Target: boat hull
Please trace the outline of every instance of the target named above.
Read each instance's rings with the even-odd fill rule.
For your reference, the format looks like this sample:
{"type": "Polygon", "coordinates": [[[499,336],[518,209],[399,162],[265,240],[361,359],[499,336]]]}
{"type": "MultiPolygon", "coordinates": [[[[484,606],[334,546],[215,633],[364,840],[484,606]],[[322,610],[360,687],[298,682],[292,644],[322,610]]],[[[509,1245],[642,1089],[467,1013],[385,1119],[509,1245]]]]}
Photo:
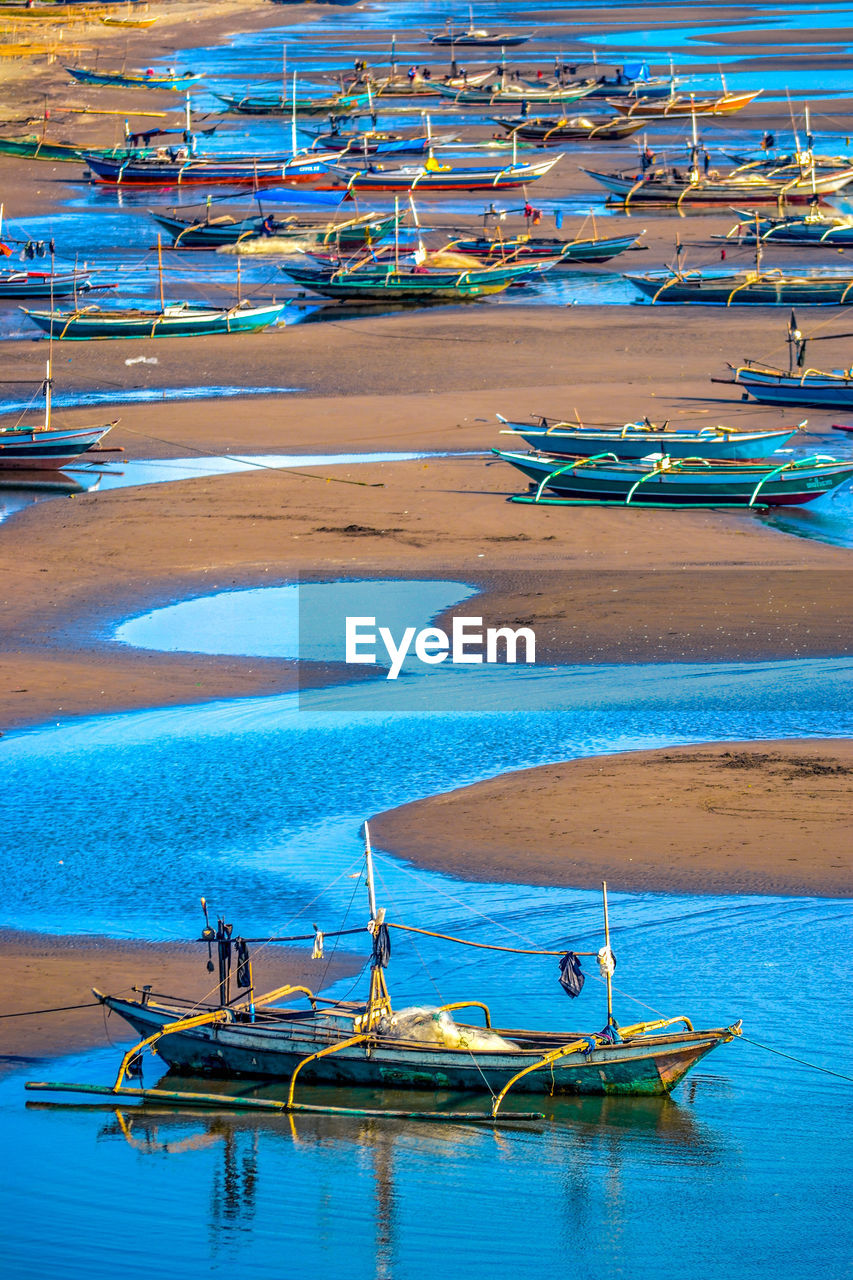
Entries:
{"type": "Polygon", "coordinates": [[[328,172],[328,161],[338,155],[282,162],[260,162],[252,160],[179,159],[171,161],[112,159],[86,152],[83,158],[95,182],[122,185],[180,186],[204,184],[225,185],[277,185],[283,182],[313,181],[328,172]]]}
{"type": "Polygon", "coordinates": [[[82,84],[116,84],[121,88],[165,88],[179,94],[201,80],[201,73],[197,74],[188,73],[187,76],[129,76],[120,72],[91,72],[82,67],[66,67],[67,73],[82,84]]]}
{"type": "Polygon", "coordinates": [[[853,477],[853,463],[827,463],[770,474],[776,470],[772,465],[724,464],[656,470],[642,463],[592,462],[572,468],[562,459],[520,454],[509,454],[494,450],[497,456],[508,462],[533,482],[565,499],[598,503],[630,504],[634,506],[756,506],[800,505],[834,489],[853,477]]]}
{"type": "Polygon", "coordinates": [[[744,388],[753,398],[762,403],[848,409],[853,407],[853,377],[825,375],[819,372],[799,374],[788,374],[783,371],[763,371],[741,368],[736,371],[735,382],[744,388]]]}
{"type": "Polygon", "coordinates": [[[255,331],[272,325],[280,318],[285,308],[284,304],[275,304],[268,307],[224,310],[210,307],[167,308],[165,312],[135,312],[131,313],[89,312],[65,313],[24,311],[30,320],[56,340],[163,338],[173,336],[198,336],[255,331]]]}
{"type": "Polygon", "coordinates": [[[730,96],[709,100],[695,100],[678,98],[673,101],[645,101],[641,98],[631,102],[614,98],[610,103],[613,108],[626,116],[648,119],[707,117],[722,117],[734,114],[745,108],[760,95],[757,92],[730,96]]]}
{"type": "Polygon", "coordinates": [[[817,176],[812,184],[811,179],[769,181],[758,179],[754,182],[702,179],[694,183],[678,183],[648,175],[637,174],[628,176],[593,171],[583,168],[584,172],[624,203],[646,202],[661,204],[727,204],[746,202],[753,204],[777,204],[782,194],[788,203],[808,203],[815,193],[820,196],[837,193],[853,181],[853,168],[817,176]]]}
{"type": "MultiPolygon", "coordinates": [[[[479,1094],[499,1092],[513,1076],[536,1061],[537,1052],[476,1053],[426,1044],[413,1046],[377,1037],[369,1046],[357,1045],[305,1065],[298,1078],[305,1083],[374,1087],[452,1090],[479,1094]]],[[[531,1094],[596,1094],[667,1095],[692,1066],[721,1042],[732,1037],[725,1030],[641,1038],[587,1052],[576,1051],[520,1079],[512,1092],[531,1094]]],[[[233,1023],[216,1028],[202,1027],[165,1036],[157,1045],[158,1055],[174,1069],[193,1074],[287,1081],[301,1060],[350,1035],[330,1019],[315,1020],[309,1015],[286,1029],[261,1024],[233,1023]]],[[[167,1021],[159,1011],[107,996],[103,1002],[130,1023],[142,1038],[156,1031],[167,1021]]],[[[501,1031],[508,1038],[527,1033],[501,1031]]],[[[548,1049],[555,1047],[554,1037],[549,1037],[548,1049]]],[[[565,1043],[577,1038],[567,1033],[565,1043]]]]}
{"type": "Polygon", "coordinates": [[[38,428],[31,430],[0,431],[0,472],[15,471],[57,470],[95,446],[109,431],[113,423],[98,427],[68,431],[38,428]]]}
{"type": "Polygon", "coordinates": [[[457,169],[433,170],[418,166],[400,169],[349,170],[339,165],[328,165],[329,172],[338,180],[336,185],[351,191],[371,190],[380,191],[473,191],[517,188],[542,177],[549,172],[560,157],[556,157],[548,162],[535,165],[511,165],[501,169],[469,167],[457,169]]]}
{"type": "Polygon", "coordinates": [[[625,278],[656,305],[679,304],[734,306],[853,305],[853,277],[836,277],[786,278],[770,274],[755,279],[734,275],[727,277],[684,277],[680,280],[670,277],[626,275],[625,278]]]}
{"type": "Polygon", "coordinates": [[[411,272],[380,271],[368,276],[366,272],[355,270],[345,274],[315,272],[287,265],[281,269],[297,284],[337,300],[392,302],[453,302],[473,300],[502,292],[516,279],[527,275],[530,268],[511,271],[433,272],[427,275],[411,272]]]}
{"type": "Polygon", "coordinates": [[[567,241],[545,238],[491,240],[479,238],[454,242],[451,249],[455,253],[469,254],[481,260],[501,262],[554,262],[555,268],[587,263],[594,264],[606,262],[632,247],[639,238],[639,234],[621,237],[567,241]]]}
{"type": "Polygon", "coordinates": [[[54,274],[38,272],[15,272],[5,276],[0,276],[0,298],[14,299],[40,297],[48,298],[53,297],[59,298],[71,296],[76,292],[89,292],[93,286],[91,276],[72,273],[58,273],[54,274]]]}
{"type": "Polygon", "coordinates": [[[85,84],[115,86],[126,88],[149,88],[181,92],[195,84],[202,78],[201,74],[189,73],[183,76],[172,77],[150,76],[132,76],[117,72],[113,73],[101,73],[81,68],[65,67],[75,80],[85,84]]]}
{"type": "Polygon", "coordinates": [[[614,453],[618,458],[639,459],[654,453],[661,453],[674,458],[702,457],[711,460],[745,460],[764,457],[781,447],[796,434],[796,428],[778,432],[722,433],[705,432],[681,433],[674,431],[654,431],[629,433],[582,430],[550,430],[536,429],[509,422],[506,429],[516,432],[532,448],[560,456],[593,456],[606,452],[614,453]]]}

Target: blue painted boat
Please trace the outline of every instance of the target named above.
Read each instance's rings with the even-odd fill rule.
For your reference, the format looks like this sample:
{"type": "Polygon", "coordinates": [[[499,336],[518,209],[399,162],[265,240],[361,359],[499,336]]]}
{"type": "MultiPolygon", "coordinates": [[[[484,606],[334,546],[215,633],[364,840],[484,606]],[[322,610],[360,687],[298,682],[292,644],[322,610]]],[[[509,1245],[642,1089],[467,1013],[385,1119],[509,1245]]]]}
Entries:
{"type": "Polygon", "coordinates": [[[275,324],[284,312],[286,304],[269,304],[258,307],[242,303],[230,308],[184,303],[167,305],[159,310],[85,308],[68,312],[58,311],[39,312],[22,309],[29,320],[56,340],[162,338],[173,336],[197,336],[256,331],[275,324]]]}
{"type": "Polygon", "coordinates": [[[152,70],[138,73],[114,71],[100,72],[94,69],[66,66],[65,70],[75,79],[83,84],[114,86],[126,88],[146,88],[182,92],[202,79],[202,73],[165,74],[161,75],[152,70]]]}
{"type": "Polygon", "coordinates": [[[491,451],[531,480],[531,494],[517,495],[512,501],[539,503],[585,503],[610,505],[710,507],[727,506],[762,509],[769,506],[805,504],[853,479],[853,462],[824,457],[790,459],[776,467],[771,459],[760,461],[710,461],[700,458],[618,459],[613,452],[570,458],[537,452],[524,454],[496,451],[491,451]],[[557,496],[550,498],[542,496],[548,491],[557,496]]]}
{"type": "Polygon", "coordinates": [[[538,451],[558,456],[591,456],[609,452],[620,459],[637,459],[656,454],[677,458],[705,458],[711,460],[743,460],[763,458],[785,445],[800,430],[798,426],[776,431],[747,431],[721,426],[708,426],[693,430],[657,426],[645,420],[610,428],[597,428],[542,418],[536,427],[506,420],[498,415],[500,421],[506,425],[500,433],[516,436],[538,451]]]}

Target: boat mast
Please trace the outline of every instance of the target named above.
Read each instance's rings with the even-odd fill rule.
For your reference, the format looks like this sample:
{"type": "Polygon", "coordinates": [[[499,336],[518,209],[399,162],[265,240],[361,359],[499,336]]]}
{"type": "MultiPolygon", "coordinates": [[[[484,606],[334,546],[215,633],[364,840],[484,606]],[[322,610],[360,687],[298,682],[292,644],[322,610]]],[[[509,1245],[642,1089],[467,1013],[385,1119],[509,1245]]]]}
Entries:
{"type": "Polygon", "coordinates": [[[157,241],[159,294],[161,315],[165,312],[163,272],[162,249],[162,241],[161,236],[158,232],[157,241]]]}
{"type": "Polygon", "coordinates": [[[613,1017],[612,1004],[612,975],[614,967],[610,945],[608,902],[606,881],[602,881],[604,926],[605,935],[604,962],[603,966],[605,974],[607,999],[607,1026],[615,1025],[613,1017]]]}
{"type": "Polygon", "coordinates": [[[292,82],[292,100],[291,123],[291,138],[292,154],[295,159],[297,151],[297,126],[296,122],[297,110],[296,106],[297,100],[297,93],[296,84],[297,78],[296,71],[294,71],[292,82]]]}
{"type": "Polygon", "coordinates": [[[390,999],[384,975],[384,968],[388,959],[387,940],[387,926],[385,922],[385,909],[376,906],[373,860],[368,825],[365,821],[363,832],[370,920],[368,927],[373,937],[373,949],[368,1000],[363,1018],[355,1026],[356,1032],[371,1031],[383,1016],[392,1016],[390,999]]]}

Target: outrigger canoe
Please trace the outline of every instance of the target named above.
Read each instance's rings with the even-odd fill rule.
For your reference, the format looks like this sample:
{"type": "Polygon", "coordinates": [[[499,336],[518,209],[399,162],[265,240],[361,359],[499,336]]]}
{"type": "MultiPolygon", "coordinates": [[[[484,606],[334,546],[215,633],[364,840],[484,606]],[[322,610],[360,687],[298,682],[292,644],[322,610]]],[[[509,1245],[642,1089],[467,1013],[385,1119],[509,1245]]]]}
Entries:
{"type": "Polygon", "coordinates": [[[285,304],[270,304],[252,307],[244,302],[230,308],[184,303],[168,305],[159,310],[83,308],[69,312],[56,311],[40,312],[23,309],[28,319],[55,339],[68,340],[159,338],[174,336],[196,336],[254,331],[276,324],[285,309],[285,304]]]}
{"type": "Polygon", "coordinates": [[[641,231],[635,234],[605,238],[579,238],[568,240],[553,237],[540,237],[519,235],[502,238],[476,237],[454,241],[447,246],[448,250],[488,262],[519,263],[550,262],[556,268],[585,264],[603,263],[634,247],[645,232],[641,231]]]}
{"type": "Polygon", "coordinates": [[[469,191],[519,188],[548,174],[561,157],[556,156],[549,160],[532,164],[511,164],[502,168],[478,166],[453,166],[434,163],[393,168],[385,168],[377,164],[365,169],[352,170],[341,164],[330,164],[327,169],[337,185],[352,191],[408,191],[423,190],[446,191],[469,191]]]}
{"type": "Polygon", "coordinates": [[[99,443],[116,423],[110,423],[102,426],[74,429],[47,428],[41,427],[12,427],[0,428],[0,470],[57,470],[78,458],[99,443]]]}
{"type": "Polygon", "coordinates": [[[587,140],[606,141],[619,140],[632,135],[644,127],[644,121],[609,116],[541,117],[531,118],[523,116],[493,117],[494,121],[510,134],[514,134],[519,140],[534,142],[541,146],[556,146],[563,142],[587,140]]]}
{"type": "Polygon", "coordinates": [[[245,185],[278,184],[285,180],[291,182],[315,181],[327,173],[329,161],[337,159],[339,153],[299,155],[282,160],[257,160],[248,156],[237,158],[195,157],[178,155],[174,157],[149,154],[111,157],[88,152],[82,156],[96,182],[118,185],[245,185]]]}
{"type": "Polygon", "coordinates": [[[786,370],[748,360],[744,365],[733,369],[733,381],[760,403],[783,405],[800,405],[836,409],[853,409],[853,369],[828,371],[813,368],[786,370]]]}
{"type": "Polygon", "coordinates": [[[530,479],[530,493],[512,497],[513,501],[537,504],[605,504],[643,506],[684,506],[703,507],[730,506],[761,509],[769,506],[805,504],[853,479],[853,462],[824,457],[794,458],[776,466],[772,461],[709,461],[694,458],[680,459],[673,458],[621,460],[612,452],[569,459],[544,453],[509,453],[495,449],[491,452],[530,479]],[[554,497],[543,496],[548,490],[554,497]]]}
{"type": "Polygon", "coordinates": [[[22,271],[0,272],[0,298],[20,298],[53,297],[60,298],[91,291],[97,287],[104,289],[112,287],[106,283],[99,286],[94,285],[90,273],[83,271],[55,272],[22,271]]]}
{"type": "Polygon", "coordinates": [[[763,91],[759,90],[751,93],[729,94],[725,93],[714,97],[700,97],[694,94],[672,96],[666,99],[654,99],[639,97],[632,100],[621,98],[608,100],[610,105],[621,114],[632,118],[653,119],[678,117],[719,117],[732,115],[742,110],[753,102],[763,91]]]}
{"type": "Polygon", "coordinates": [[[509,421],[497,415],[504,426],[500,434],[518,437],[537,451],[563,457],[591,456],[608,452],[622,459],[639,459],[656,453],[674,458],[705,458],[713,461],[763,458],[785,445],[801,427],[796,426],[776,431],[746,431],[719,425],[696,429],[668,428],[668,424],[657,425],[645,420],[608,428],[590,427],[581,424],[541,418],[536,426],[509,421]]]}
{"type": "Polygon", "coordinates": [[[371,109],[372,104],[369,94],[339,94],[323,97],[298,97],[294,100],[292,96],[280,94],[270,95],[255,95],[247,94],[242,96],[214,93],[215,97],[227,107],[229,112],[240,114],[290,117],[294,110],[297,115],[349,115],[364,108],[371,109]]]}
{"type": "Polygon", "coordinates": [[[651,299],[651,304],[688,304],[721,306],[750,305],[764,306],[817,305],[853,305],[853,276],[810,273],[798,276],[787,275],[779,270],[730,272],[680,272],[663,270],[638,275],[628,274],[623,277],[651,299]]]}
{"type": "MultiPolygon", "coordinates": [[[[114,1085],[32,1081],[29,1090],[94,1094],[179,1107],[232,1107],[270,1112],[308,1112],[398,1119],[488,1123],[542,1117],[504,1105],[508,1095],[540,1096],[590,1094],[667,1095],[705,1054],[741,1035],[741,1023],[699,1031],[684,1014],[621,1027],[613,1014],[612,975],[617,965],[611,946],[604,884],[604,944],[598,951],[544,951],[537,954],[559,961],[560,984],[571,997],[579,995],[584,983],[581,959],[592,956],[606,982],[607,1019],[600,1031],[550,1031],[493,1026],[489,1007],[480,1000],[394,1009],[384,974],[390,960],[392,931],[401,938],[426,931],[388,918],[376,904],[372,852],[365,836],[369,917],[366,936],[371,940],[369,989],[366,1001],[327,1000],[306,987],[288,986],[263,994],[256,993],[248,941],[232,938],[232,926],[221,916],[215,929],[209,923],[206,905],[202,943],[217,953],[219,972],[218,1002],[203,1003],[160,995],[145,986],[137,997],[94,993],[104,1007],[125,1020],[142,1039],[123,1055],[114,1085]],[[256,1096],[244,1085],[232,1092],[202,1093],[167,1077],[153,1090],[125,1083],[129,1070],[136,1070],[147,1048],[177,1072],[281,1082],[287,1090],[284,1100],[256,1096]],[[387,1088],[463,1092],[484,1102],[460,1114],[437,1099],[432,1111],[391,1110],[376,1104],[375,1091],[387,1088]],[[356,1093],[349,1108],[296,1101],[297,1086],[308,1082],[374,1090],[373,1107],[366,1112],[356,1093]],[[478,1010],[485,1026],[455,1021],[455,1012],[470,1008],[478,1010]],[[246,997],[231,999],[231,964],[236,949],[238,982],[246,997]]],[[[479,948],[488,945],[438,933],[446,942],[479,948]]],[[[323,954],[319,934],[314,949],[323,954]]]]}
{"type": "Polygon", "coordinates": [[[274,220],[260,215],[237,220],[224,215],[210,219],[186,219],[149,211],[151,218],[171,235],[175,247],[198,248],[214,248],[236,245],[244,252],[272,253],[286,241],[298,241],[317,246],[327,245],[354,248],[385,239],[392,232],[399,219],[396,214],[382,215],[367,213],[345,221],[313,220],[290,216],[274,220]]]}
{"type": "Polygon", "coordinates": [[[744,168],[715,176],[700,174],[696,169],[652,168],[645,172],[629,171],[606,173],[582,168],[584,172],[625,204],[644,202],[681,206],[692,204],[776,204],[783,199],[791,203],[809,203],[813,198],[839,192],[853,181],[853,167],[832,171],[815,171],[787,166],[779,170],[761,173],[744,168]]]}
{"type": "Polygon", "coordinates": [[[371,262],[351,268],[282,266],[281,270],[298,285],[332,298],[351,301],[424,303],[472,301],[502,292],[512,284],[524,282],[542,269],[536,264],[497,266],[464,270],[450,270],[398,267],[392,262],[371,262]]]}
{"type": "Polygon", "coordinates": [[[149,88],[182,92],[202,79],[203,73],[159,74],[153,71],[134,73],[119,71],[100,72],[94,69],[66,66],[65,69],[73,78],[82,83],[94,85],[115,86],[126,88],[149,88]]]}

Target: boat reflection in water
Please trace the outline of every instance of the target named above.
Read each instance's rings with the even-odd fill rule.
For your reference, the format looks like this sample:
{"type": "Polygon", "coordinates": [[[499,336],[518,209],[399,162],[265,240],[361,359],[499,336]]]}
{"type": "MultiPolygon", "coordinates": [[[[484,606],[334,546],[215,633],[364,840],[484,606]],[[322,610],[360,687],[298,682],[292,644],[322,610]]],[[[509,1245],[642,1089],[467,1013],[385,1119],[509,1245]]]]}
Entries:
{"type": "MultiPolygon", "coordinates": [[[[422,1123],[415,1132],[406,1121],[347,1118],[315,1114],[290,1114],[275,1118],[224,1111],[193,1118],[147,1105],[114,1111],[98,1131],[98,1145],[126,1143],[138,1157],[173,1162],[184,1155],[208,1200],[210,1231],[218,1236],[228,1228],[243,1235],[259,1232],[265,1215],[283,1192],[292,1197],[292,1180],[313,1175],[315,1158],[334,1165],[333,1184],[343,1187],[346,1178],[358,1176],[359,1212],[374,1235],[377,1276],[392,1276],[411,1230],[412,1162],[445,1170],[450,1195],[458,1180],[487,1167],[524,1157],[519,1147],[535,1134],[537,1160],[560,1176],[551,1186],[557,1215],[564,1218],[563,1232],[576,1232],[592,1206],[618,1226],[634,1160],[641,1157],[652,1167],[737,1167],[737,1153],[709,1127],[696,1121],[688,1109],[666,1097],[635,1098],[591,1096],[546,1100],[546,1121],[514,1125],[512,1131],[479,1129],[472,1126],[422,1123]],[[607,1167],[608,1178],[601,1184],[597,1169],[607,1167]]],[[[436,1108],[435,1094],[385,1094],[389,1107],[413,1105],[425,1111],[436,1108]]],[[[222,1088],[208,1079],[179,1078],[182,1090],[222,1088]]],[[[352,1091],[334,1091],[333,1104],[353,1103],[352,1091]]],[[[305,1090],[306,1098],[330,1100],[329,1089],[305,1090]]],[[[164,1089],[179,1082],[171,1071],[158,1084],[164,1089]]],[[[364,1107],[375,1105],[377,1096],[364,1090],[364,1107]]],[[[452,1236],[461,1226],[451,1219],[445,1225],[452,1236]]],[[[442,1096],[443,1105],[455,1106],[459,1099],[442,1096]]],[[[53,1106],[38,1102],[29,1107],[53,1106]]]]}

